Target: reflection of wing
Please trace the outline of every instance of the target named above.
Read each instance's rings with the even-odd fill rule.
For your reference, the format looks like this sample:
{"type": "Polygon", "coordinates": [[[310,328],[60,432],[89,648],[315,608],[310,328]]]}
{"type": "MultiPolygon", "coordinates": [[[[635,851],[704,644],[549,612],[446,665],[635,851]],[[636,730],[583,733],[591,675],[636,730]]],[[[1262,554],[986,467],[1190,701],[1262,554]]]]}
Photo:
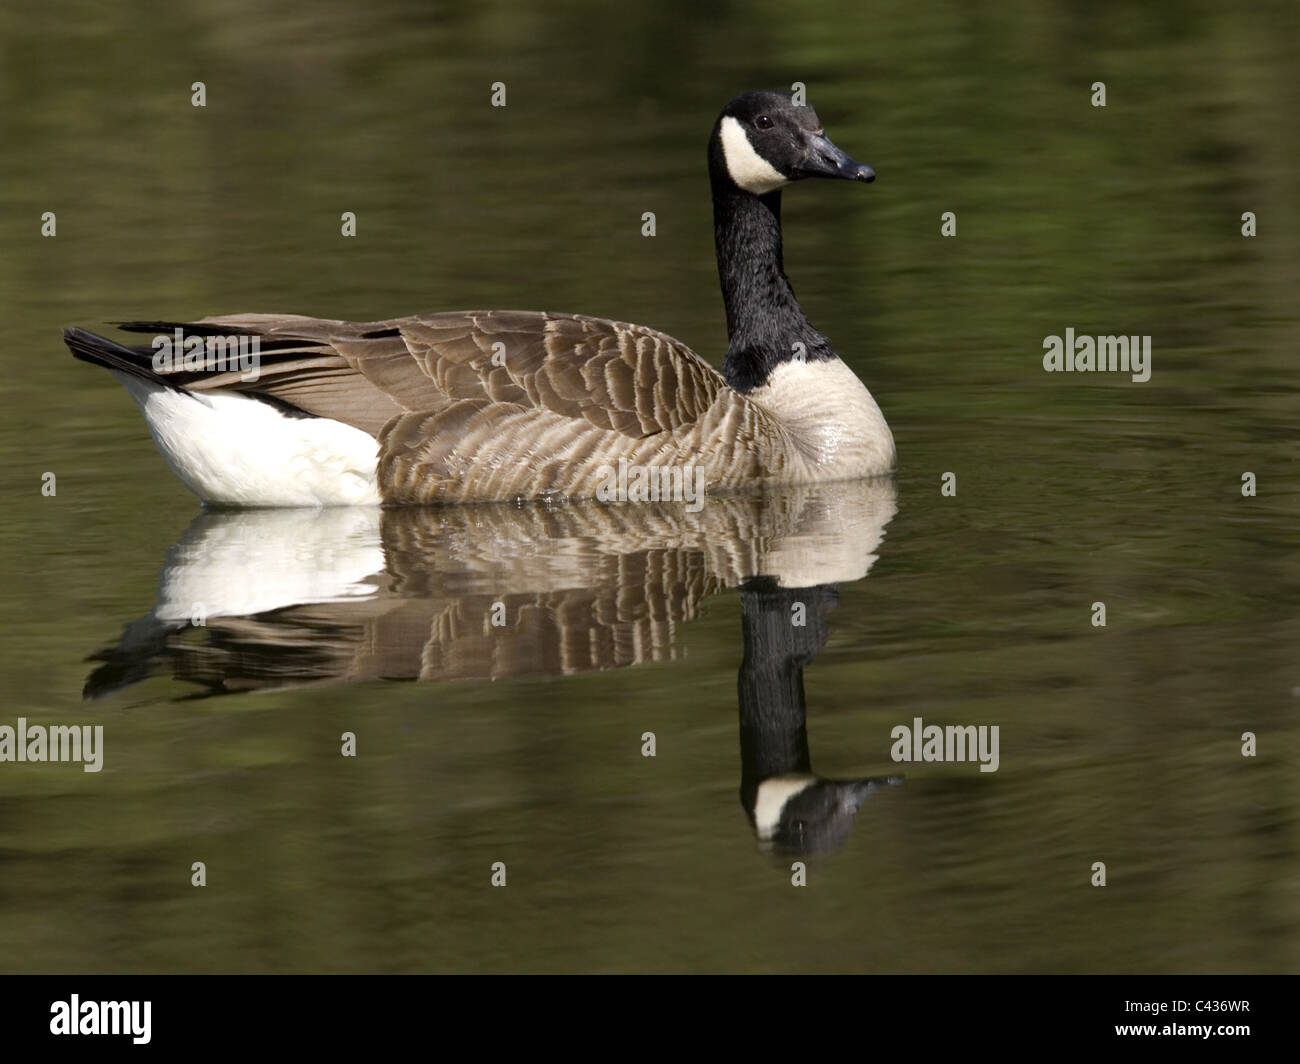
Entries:
{"type": "Polygon", "coordinates": [[[851,482],[789,489],[752,498],[710,497],[696,514],[679,505],[483,505],[426,509],[210,513],[198,518],[171,552],[160,578],[158,608],[128,628],[119,645],[96,656],[103,662],[87,682],[87,696],[102,695],[163,669],[212,693],[380,678],[435,680],[567,674],[670,659],[677,624],[694,618],[703,599],[756,575],[789,587],[860,578],[870,568],[885,525],[895,510],[891,482],[851,482]],[[188,623],[195,602],[203,602],[206,625],[197,629],[188,623]]]}
{"type": "Polygon", "coordinates": [[[198,683],[213,693],[262,688],[381,679],[449,680],[568,674],[671,659],[675,622],[693,617],[699,601],[720,588],[699,567],[693,573],[647,573],[643,584],[510,595],[473,594],[452,600],[381,596],[378,600],[349,607],[331,604],[298,607],[258,617],[211,620],[205,643],[197,643],[177,633],[165,650],[179,679],[198,683]],[[657,609],[673,597],[684,610],[681,616],[656,615],[657,609]]]}

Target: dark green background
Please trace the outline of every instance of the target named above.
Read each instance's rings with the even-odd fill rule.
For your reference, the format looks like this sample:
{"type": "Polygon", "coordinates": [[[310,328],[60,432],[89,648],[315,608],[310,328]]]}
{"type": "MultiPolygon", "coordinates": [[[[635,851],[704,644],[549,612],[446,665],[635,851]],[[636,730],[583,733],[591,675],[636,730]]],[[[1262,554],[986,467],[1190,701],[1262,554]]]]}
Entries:
{"type": "Polygon", "coordinates": [[[1296,971],[1298,965],[1296,391],[1298,29],[1295,4],[960,3],[267,3],[48,3],[0,12],[0,308],[4,323],[0,466],[4,713],[0,720],[105,723],[106,770],[0,764],[0,970],[15,971],[739,970],[744,971],[1296,971]],[[739,598],[724,594],[679,634],[680,661],[572,678],[441,685],[382,684],[185,703],[183,685],[158,678],[103,703],[82,704],[83,659],[150,606],[162,555],[198,509],[152,448],[135,407],[109,375],[73,361],[58,339],[61,325],[258,310],[365,319],[441,309],[520,307],[605,315],[667,330],[718,364],[726,341],[715,273],[704,147],[711,122],[730,95],[801,80],[836,143],[879,171],[874,186],[801,185],[785,195],[786,263],[807,313],[874,391],[899,441],[899,508],[869,579],[844,589],[828,646],[806,674],[816,768],[840,776],[890,771],[888,729],[913,718],[1001,725],[1002,769],[910,765],[907,785],[867,805],[846,848],[812,866],[807,890],[759,852],[735,796],[739,598]],[[1152,381],[1044,374],[1041,340],[1064,331],[1152,335],[1152,381]],[[364,756],[340,763],[337,736],[359,732],[364,756]],[[506,891],[486,886],[495,859],[512,869],[506,891]],[[189,887],[191,861],[208,862],[209,887],[189,887]],[[658,759],[638,756],[645,729],[659,734],[658,759]],[[1240,757],[1242,731],[1259,734],[1259,757],[1240,757]],[[342,211],[358,213],[358,237],[339,236],[342,211]],[[488,106],[493,81],[507,82],[508,107],[488,106]],[[945,210],[957,212],[958,238],[938,235],[945,210]],[[939,496],[942,472],[957,472],[957,498],[939,496]],[[1096,860],[1108,863],[1110,886],[1088,885],[1096,860]],[[58,212],[57,238],[39,236],[45,210],[58,212]],[[1108,628],[1088,624],[1095,600],[1107,602],[1108,628]],[[1089,106],[1092,82],[1106,82],[1108,107],[1089,106]],[[1258,238],[1240,236],[1245,210],[1258,213],[1258,238]],[[644,210],[657,212],[658,236],[639,235],[644,210]],[[58,473],[58,497],[40,496],[44,471],[58,473]],[[1258,498],[1240,496],[1245,470],[1258,474],[1258,498]],[[207,108],[189,104],[195,80],[207,83],[207,108]]]}

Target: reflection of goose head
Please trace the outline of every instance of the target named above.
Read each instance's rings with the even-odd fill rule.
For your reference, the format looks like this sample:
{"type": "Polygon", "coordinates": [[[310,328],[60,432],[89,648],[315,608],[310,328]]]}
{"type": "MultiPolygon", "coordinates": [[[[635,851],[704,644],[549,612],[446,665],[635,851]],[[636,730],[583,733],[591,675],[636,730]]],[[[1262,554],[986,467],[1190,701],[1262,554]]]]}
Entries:
{"type": "Polygon", "coordinates": [[[761,843],[779,852],[807,855],[831,851],[843,843],[864,800],[880,786],[902,782],[895,776],[842,780],[823,779],[812,774],[807,734],[803,668],[823,646],[828,635],[827,616],[838,600],[838,585],[786,588],[769,578],[757,578],[742,584],[744,655],[738,679],[742,768],[740,798],[761,843]]]}
{"type": "Polygon", "coordinates": [[[823,779],[809,774],[793,774],[771,777],[758,784],[753,797],[753,807],[749,810],[757,836],[764,846],[784,854],[813,855],[833,851],[843,844],[852,828],[855,816],[864,802],[878,787],[901,783],[902,776],[890,776],[850,780],[823,779]]]}

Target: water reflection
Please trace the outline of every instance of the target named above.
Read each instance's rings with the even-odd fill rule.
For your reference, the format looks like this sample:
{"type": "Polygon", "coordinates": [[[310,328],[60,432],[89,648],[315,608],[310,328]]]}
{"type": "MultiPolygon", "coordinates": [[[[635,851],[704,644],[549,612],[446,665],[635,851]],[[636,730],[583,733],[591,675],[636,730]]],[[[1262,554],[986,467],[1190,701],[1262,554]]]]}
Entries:
{"type": "Polygon", "coordinates": [[[824,645],[828,634],[827,615],[838,601],[839,585],[832,583],[806,587],[782,587],[771,575],[748,580],[742,587],[744,656],[738,680],[742,766],[741,800],[761,842],[780,852],[811,854],[833,850],[845,841],[861,803],[879,786],[902,782],[898,776],[833,781],[813,774],[807,736],[803,668],[824,645]],[[795,616],[806,623],[791,623],[795,616]]]}
{"type": "Polygon", "coordinates": [[[672,659],[677,626],[694,618],[707,597],[738,586],[742,599],[744,656],[739,675],[741,801],[762,844],[780,853],[827,852],[843,842],[865,797],[896,776],[837,781],[818,778],[810,766],[802,669],[824,645],[840,585],[866,576],[896,505],[893,481],[878,480],[782,489],[760,495],[710,498],[697,514],[679,505],[503,504],[432,508],[204,512],[170,549],[159,575],[156,605],[126,627],[117,643],[99,653],[83,693],[101,698],[154,675],[168,674],[197,688],[196,697],[378,679],[440,681],[580,673],[672,659]]]}

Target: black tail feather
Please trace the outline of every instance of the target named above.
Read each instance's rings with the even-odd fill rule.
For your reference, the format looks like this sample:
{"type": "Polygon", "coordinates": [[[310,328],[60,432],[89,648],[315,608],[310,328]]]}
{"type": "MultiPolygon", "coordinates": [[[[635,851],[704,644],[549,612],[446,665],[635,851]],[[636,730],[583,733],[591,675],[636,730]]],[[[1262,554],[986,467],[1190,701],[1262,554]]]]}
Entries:
{"type": "Polygon", "coordinates": [[[77,327],[64,328],[63,338],[65,342],[75,357],[81,360],[130,375],[149,382],[163,385],[178,391],[185,391],[181,386],[154,371],[149,350],[134,350],[109,339],[77,327]]]}
{"type": "MultiPolygon", "coordinates": [[[[289,336],[274,339],[254,328],[236,326],[214,323],[189,323],[170,321],[127,321],[113,323],[123,332],[146,333],[171,337],[178,329],[186,337],[260,336],[259,350],[262,355],[283,354],[299,354],[326,346],[322,341],[289,336]]],[[[141,352],[151,352],[153,348],[140,345],[131,349],[141,352]]]]}
{"type": "Polygon", "coordinates": [[[258,330],[254,329],[214,323],[192,323],[156,321],[127,321],[111,323],[123,331],[162,334],[171,334],[177,329],[181,329],[185,336],[198,336],[259,335],[258,330]]]}
{"type": "MultiPolygon", "coordinates": [[[[193,396],[204,390],[201,381],[211,375],[203,370],[174,368],[160,374],[154,367],[155,348],[151,345],[128,346],[78,327],[64,328],[64,341],[78,359],[116,371],[193,396]]],[[[264,367],[275,363],[291,361],[313,353],[324,345],[317,341],[288,338],[259,341],[258,353],[264,367]]],[[[219,336],[233,333],[260,336],[255,330],[233,329],[223,326],[157,322],[131,322],[120,324],[127,331],[166,334],[179,327],[187,335],[219,336]]],[[[249,397],[271,405],[287,416],[303,418],[313,416],[289,401],[252,387],[242,388],[232,380],[228,385],[239,390],[249,397]]]]}

